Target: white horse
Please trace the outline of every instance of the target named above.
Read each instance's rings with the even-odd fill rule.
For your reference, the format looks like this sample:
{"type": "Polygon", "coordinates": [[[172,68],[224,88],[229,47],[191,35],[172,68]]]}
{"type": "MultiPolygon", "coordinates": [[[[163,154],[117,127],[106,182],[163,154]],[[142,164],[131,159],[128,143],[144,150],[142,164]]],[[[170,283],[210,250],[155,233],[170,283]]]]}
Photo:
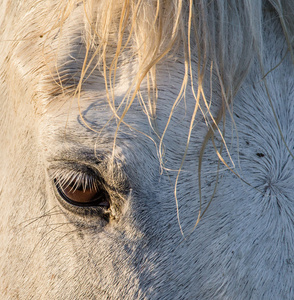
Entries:
{"type": "Polygon", "coordinates": [[[294,299],[294,104],[294,51],[294,0],[288,0],[107,0],[1,0],[0,5],[0,126],[1,130],[0,187],[0,299],[294,299]]]}

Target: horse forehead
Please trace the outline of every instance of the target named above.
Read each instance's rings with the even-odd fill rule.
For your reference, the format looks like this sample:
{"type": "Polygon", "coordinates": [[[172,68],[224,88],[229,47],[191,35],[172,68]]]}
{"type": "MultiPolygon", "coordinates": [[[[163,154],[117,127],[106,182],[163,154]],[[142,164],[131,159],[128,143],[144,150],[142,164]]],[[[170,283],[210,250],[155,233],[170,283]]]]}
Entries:
{"type": "MultiPolygon", "coordinates": [[[[44,76],[40,84],[42,89],[46,91],[47,95],[45,102],[44,116],[48,121],[48,126],[62,129],[66,122],[69,127],[71,124],[76,131],[82,130],[87,128],[87,123],[94,131],[85,130],[90,134],[96,136],[97,130],[101,130],[108,122],[113,123],[114,119],[114,111],[110,106],[121,107],[116,113],[121,116],[129,103],[133,101],[124,117],[123,122],[145,133],[150,133],[150,119],[148,118],[149,108],[147,104],[148,94],[147,82],[143,81],[140,88],[140,97],[136,96],[132,101],[133,92],[130,89],[132,82],[131,78],[134,76],[137,66],[137,62],[129,62],[117,71],[115,87],[112,91],[113,95],[107,95],[105,85],[105,81],[102,73],[95,69],[82,85],[80,92],[76,93],[79,81],[72,78],[68,81],[64,76],[61,83],[50,78],[48,81],[48,76],[44,76]],[[67,86],[70,86],[71,91],[67,94],[67,86]],[[50,122],[52,116],[55,118],[56,122],[50,122]]],[[[166,61],[158,69],[157,75],[158,85],[158,97],[156,105],[156,122],[162,132],[171,113],[174,102],[178,96],[180,88],[183,83],[183,64],[166,61]]],[[[173,113],[174,117],[182,119],[182,124],[186,124],[191,117],[195,100],[191,90],[187,90],[187,99],[181,101],[173,113]]],[[[67,57],[68,62],[63,64],[66,66],[67,75],[71,73],[80,74],[82,62],[78,65],[72,62],[72,58],[67,57]]],[[[108,127],[108,133],[110,127],[115,133],[115,126],[108,127]]],[[[58,73],[63,74],[65,71],[61,68],[58,73]]]]}
{"type": "MultiPolygon", "coordinates": [[[[227,136],[233,136],[235,131],[241,142],[249,136],[249,140],[260,140],[260,136],[266,137],[263,147],[271,149],[271,144],[277,143],[271,137],[274,131],[276,136],[280,136],[278,126],[268,124],[276,124],[273,110],[277,112],[278,118],[290,128],[293,128],[291,121],[290,112],[285,119],[285,112],[289,111],[289,104],[293,96],[293,73],[291,61],[286,59],[279,67],[274,69],[280,63],[281,57],[275,53],[282,53],[286,51],[285,40],[277,35],[271,35],[272,39],[267,39],[264,55],[266,59],[265,71],[270,71],[263,82],[261,78],[261,71],[258,64],[254,64],[235,99],[234,111],[241,119],[236,118],[237,124],[236,128],[232,130],[227,130],[227,136]],[[247,133],[254,126],[254,132],[247,133]],[[273,108],[269,105],[272,98],[273,108]]],[[[65,128],[72,136],[70,140],[85,146],[89,149],[97,146],[97,136],[107,138],[104,145],[101,138],[98,146],[107,151],[112,148],[112,142],[118,126],[109,104],[112,99],[107,99],[103,74],[98,70],[94,70],[84,83],[79,97],[64,97],[62,89],[52,94],[55,98],[50,104],[46,113],[48,117],[48,128],[54,130],[54,138],[63,134],[65,128]],[[51,120],[50,115],[54,115],[55,123],[51,120]]],[[[156,110],[156,122],[158,133],[163,133],[172,111],[174,103],[183,82],[183,58],[179,57],[178,61],[167,60],[157,65],[157,78],[158,96],[156,110]]],[[[188,86],[184,99],[178,103],[173,112],[164,141],[167,147],[165,155],[173,160],[173,170],[181,165],[176,162],[181,162],[187,143],[189,128],[196,100],[192,90],[188,86]]],[[[136,97],[123,120],[127,126],[122,123],[120,133],[124,132],[123,138],[119,140],[118,145],[122,145],[122,139],[127,148],[137,148],[141,144],[150,145],[150,149],[155,153],[155,147],[146,136],[154,137],[145,109],[136,97]]],[[[71,42],[64,47],[60,60],[62,66],[59,70],[60,74],[80,74],[85,54],[85,44],[71,42]]],[[[130,99],[125,98],[137,68],[136,61],[128,61],[117,71],[116,85],[114,91],[114,102],[117,107],[123,100],[127,104],[130,99]]],[[[198,155],[207,130],[206,124],[201,112],[199,110],[195,122],[195,129],[192,133],[190,148],[187,154],[187,161],[195,161],[195,155],[198,155]]],[[[216,116],[221,100],[220,86],[205,84],[205,94],[212,96],[211,109],[212,113],[216,116]]],[[[145,99],[149,96],[147,86],[143,80],[140,91],[145,99]]],[[[73,81],[65,79],[61,87],[65,88],[74,82],[77,88],[78,77],[73,81]]],[[[234,160],[238,160],[237,147],[235,143],[235,153],[234,160]]],[[[233,126],[228,113],[227,126],[233,126]]],[[[262,153],[259,145],[255,146],[256,153],[262,153]]],[[[80,35],[76,32],[70,31],[71,36],[80,35]]],[[[196,69],[198,64],[192,62],[192,66],[196,69]]],[[[273,175],[266,173],[261,176],[268,177],[273,175]]],[[[286,127],[284,126],[281,133],[285,134],[286,127]]],[[[275,155],[282,155],[276,149],[275,155]]],[[[58,145],[64,149],[65,143],[58,145]]],[[[194,77],[195,85],[198,77],[194,77]]],[[[205,109],[203,101],[200,105],[205,109]]],[[[55,143],[60,140],[55,138],[55,143]]],[[[214,152],[209,152],[215,157],[214,152]]],[[[144,149],[138,157],[147,149],[144,149]]]]}

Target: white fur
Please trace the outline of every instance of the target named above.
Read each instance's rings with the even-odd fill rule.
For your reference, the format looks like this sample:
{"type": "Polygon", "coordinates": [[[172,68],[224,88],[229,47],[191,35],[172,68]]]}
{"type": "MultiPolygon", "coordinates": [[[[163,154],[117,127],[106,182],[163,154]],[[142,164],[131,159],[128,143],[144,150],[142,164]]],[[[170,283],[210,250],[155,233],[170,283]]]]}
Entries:
{"type": "MultiPolygon", "coordinates": [[[[225,138],[229,152],[223,149],[222,156],[236,174],[222,164],[218,173],[218,157],[210,140],[206,146],[202,162],[201,182],[204,207],[210,202],[219,172],[216,193],[206,213],[193,231],[199,209],[198,167],[200,151],[208,129],[201,112],[197,113],[188,150],[177,184],[177,203],[174,193],[176,179],[186,147],[195,100],[189,87],[183,100],[176,107],[163,140],[164,146],[163,165],[158,158],[158,134],[162,134],[181,85],[184,71],[184,53],[168,57],[157,64],[158,99],[156,109],[156,132],[150,126],[150,121],[136,97],[119,128],[114,151],[113,144],[117,124],[105,94],[105,85],[101,70],[96,70],[83,85],[80,101],[58,88],[49,71],[60,65],[59,73],[78,77],[85,52],[83,40],[78,37],[85,23],[82,5],[75,8],[63,26],[60,41],[53,38],[44,42],[43,33],[56,13],[53,9],[58,1],[3,1],[0,5],[0,55],[1,84],[0,125],[1,131],[0,176],[0,299],[7,299],[274,299],[294,299],[294,194],[293,189],[294,161],[286,147],[294,151],[294,71],[290,53],[282,61],[288,46],[278,16],[273,9],[264,10],[261,43],[252,47],[246,66],[232,75],[244,77],[235,95],[232,116],[227,112],[225,126],[225,138]],[[112,193],[111,218],[109,223],[98,216],[83,216],[63,207],[57,199],[53,178],[58,170],[62,173],[72,162],[96,169],[108,184],[114,186],[112,193]],[[263,71],[260,65],[261,56],[252,51],[254,47],[262,49],[263,71]],[[261,74],[271,70],[264,81],[261,74]],[[273,111],[281,128],[280,133],[273,111]],[[80,112],[90,128],[81,119],[80,112]],[[273,104],[272,110],[268,94],[273,104]]],[[[114,100],[119,103],[127,93],[137,69],[137,60],[129,60],[118,69],[114,100]]],[[[222,95],[217,74],[213,73],[203,84],[214,116],[218,112],[222,95]]],[[[192,68],[197,71],[197,50],[191,57],[192,68]]],[[[148,88],[143,80],[140,92],[146,97],[148,88]]],[[[215,132],[215,142],[219,150],[221,142],[220,134],[215,132]]]]}

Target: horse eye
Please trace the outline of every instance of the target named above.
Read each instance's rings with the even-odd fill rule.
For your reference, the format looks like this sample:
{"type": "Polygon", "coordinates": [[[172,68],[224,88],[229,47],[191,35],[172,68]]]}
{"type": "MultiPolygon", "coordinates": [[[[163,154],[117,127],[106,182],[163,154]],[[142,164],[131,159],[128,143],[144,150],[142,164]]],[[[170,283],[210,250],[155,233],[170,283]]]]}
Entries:
{"type": "Polygon", "coordinates": [[[73,205],[85,207],[96,206],[102,207],[107,209],[110,205],[109,202],[109,198],[107,193],[104,189],[94,188],[83,188],[82,184],[77,184],[74,179],[70,184],[67,182],[61,183],[55,179],[54,182],[56,186],[57,190],[59,194],[64,200],[73,205]]]}

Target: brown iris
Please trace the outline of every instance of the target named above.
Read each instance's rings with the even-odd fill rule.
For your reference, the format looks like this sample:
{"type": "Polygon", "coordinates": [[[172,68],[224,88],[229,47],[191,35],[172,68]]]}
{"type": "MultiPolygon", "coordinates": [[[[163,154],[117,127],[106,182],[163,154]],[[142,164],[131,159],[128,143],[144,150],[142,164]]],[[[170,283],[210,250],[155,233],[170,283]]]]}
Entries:
{"type": "Polygon", "coordinates": [[[109,198],[107,192],[103,188],[89,187],[83,188],[82,184],[77,185],[75,181],[71,182],[70,184],[66,183],[62,184],[55,180],[55,183],[58,191],[62,198],[71,204],[79,206],[100,206],[105,208],[109,208],[109,198]]]}

